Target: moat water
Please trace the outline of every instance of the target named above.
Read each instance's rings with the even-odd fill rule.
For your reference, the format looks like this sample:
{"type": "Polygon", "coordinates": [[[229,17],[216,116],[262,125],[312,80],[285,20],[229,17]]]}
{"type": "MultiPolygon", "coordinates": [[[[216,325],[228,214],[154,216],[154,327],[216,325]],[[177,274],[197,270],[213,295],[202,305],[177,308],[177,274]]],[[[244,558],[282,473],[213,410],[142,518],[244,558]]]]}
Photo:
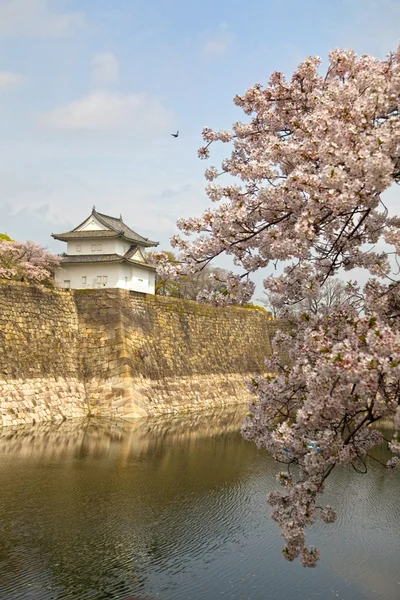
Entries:
{"type": "MultiPolygon", "coordinates": [[[[75,421],[4,429],[0,431],[0,600],[87,600],[126,600],[131,596],[164,600],[299,600],[330,599],[363,600],[399,600],[400,593],[400,476],[386,472],[375,462],[370,462],[367,475],[359,475],[349,468],[334,471],[327,486],[326,501],[338,509],[338,521],[332,525],[317,524],[309,530],[308,539],[322,550],[320,565],[315,569],[305,569],[297,563],[289,563],[281,557],[282,542],[277,526],[270,520],[266,494],[276,488],[275,475],[280,468],[267,454],[241,438],[239,430],[244,410],[240,408],[186,418],[162,418],[131,423],[75,421]]],[[[376,448],[375,457],[383,460],[389,457],[385,448],[376,448]]]]}

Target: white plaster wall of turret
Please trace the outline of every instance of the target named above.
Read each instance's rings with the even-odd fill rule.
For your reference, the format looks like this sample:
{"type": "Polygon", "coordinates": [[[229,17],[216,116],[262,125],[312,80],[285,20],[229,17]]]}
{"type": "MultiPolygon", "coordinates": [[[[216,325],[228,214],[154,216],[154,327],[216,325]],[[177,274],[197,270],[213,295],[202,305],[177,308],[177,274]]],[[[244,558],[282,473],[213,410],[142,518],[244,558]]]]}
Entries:
{"type": "Polygon", "coordinates": [[[155,294],[155,273],[147,268],[136,265],[131,265],[127,263],[84,263],[78,264],[66,265],[56,271],[55,276],[56,285],[61,288],[84,289],[118,288],[150,294],[155,294]]]}
{"type": "Polygon", "coordinates": [[[130,249],[130,243],[125,240],[96,237],[89,239],[77,239],[67,242],[67,254],[71,256],[80,255],[103,254],[117,254],[122,256],[130,249]]]}

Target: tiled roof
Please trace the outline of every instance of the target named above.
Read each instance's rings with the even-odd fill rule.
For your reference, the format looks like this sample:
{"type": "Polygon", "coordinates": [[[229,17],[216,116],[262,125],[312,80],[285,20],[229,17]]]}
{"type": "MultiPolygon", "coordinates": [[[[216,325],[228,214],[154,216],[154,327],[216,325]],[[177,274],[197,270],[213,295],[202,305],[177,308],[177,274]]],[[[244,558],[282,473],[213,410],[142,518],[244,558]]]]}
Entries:
{"type": "Polygon", "coordinates": [[[130,259],[125,259],[124,257],[124,259],[127,263],[131,263],[136,265],[144,267],[143,266],[147,268],[155,271],[157,268],[157,266],[153,264],[147,263],[142,261],[130,259]]]}
{"type": "Polygon", "coordinates": [[[112,229],[117,232],[123,233],[126,238],[137,241],[146,246],[157,246],[159,242],[152,241],[139,235],[130,228],[123,222],[122,218],[117,218],[100,213],[93,209],[93,214],[97,217],[99,221],[104,223],[112,229]]]}
{"type": "Polygon", "coordinates": [[[94,254],[92,255],[71,255],[61,258],[60,263],[61,267],[64,264],[78,264],[101,263],[112,263],[125,262],[130,264],[134,264],[139,266],[146,267],[152,270],[156,269],[155,265],[140,261],[133,260],[128,257],[115,254],[94,254]]]}
{"type": "Polygon", "coordinates": [[[61,259],[61,264],[67,264],[72,263],[76,264],[83,263],[109,262],[122,262],[125,258],[121,256],[116,254],[94,254],[92,255],[69,255],[61,259]]]}
{"type": "Polygon", "coordinates": [[[138,246],[136,245],[132,245],[129,249],[124,256],[129,259],[130,258],[137,252],[138,246]]]}
{"type": "Polygon", "coordinates": [[[117,232],[108,230],[94,230],[90,231],[74,231],[57,234],[52,234],[52,238],[64,240],[71,239],[77,239],[99,237],[104,237],[115,238],[119,235],[117,232]]]}
{"type": "Polygon", "coordinates": [[[86,220],[70,232],[66,232],[62,234],[52,234],[53,238],[65,241],[69,239],[76,239],[80,237],[112,237],[116,235],[126,238],[129,241],[138,243],[146,247],[158,246],[158,242],[150,240],[136,233],[123,222],[122,218],[117,218],[97,212],[93,206],[92,215],[107,228],[103,231],[77,231],[78,227],[81,227],[86,220]]]}

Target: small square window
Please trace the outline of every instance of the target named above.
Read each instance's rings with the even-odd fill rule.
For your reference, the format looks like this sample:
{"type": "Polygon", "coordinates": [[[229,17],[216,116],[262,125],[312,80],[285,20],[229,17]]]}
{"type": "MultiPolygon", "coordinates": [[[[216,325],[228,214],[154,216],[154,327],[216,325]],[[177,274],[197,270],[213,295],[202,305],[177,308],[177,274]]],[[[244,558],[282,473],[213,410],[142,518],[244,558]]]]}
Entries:
{"type": "Polygon", "coordinates": [[[96,246],[97,251],[101,251],[102,249],[102,244],[97,244],[97,248],[96,246]]]}
{"type": "Polygon", "coordinates": [[[94,251],[96,251],[96,244],[92,244],[91,246],[91,250],[94,251]]]}
{"type": "Polygon", "coordinates": [[[77,245],[76,247],[76,251],[79,252],[81,252],[81,245],[77,245]]]}
{"type": "Polygon", "coordinates": [[[87,278],[86,276],[82,276],[82,284],[86,284],[87,282],[87,278]]]}
{"type": "Polygon", "coordinates": [[[107,276],[103,276],[102,280],[103,278],[103,284],[106,284],[107,282],[107,278],[108,280],[107,276]]]}
{"type": "Polygon", "coordinates": [[[102,277],[101,276],[97,276],[97,282],[100,283],[101,283],[102,279],[102,277]]]}

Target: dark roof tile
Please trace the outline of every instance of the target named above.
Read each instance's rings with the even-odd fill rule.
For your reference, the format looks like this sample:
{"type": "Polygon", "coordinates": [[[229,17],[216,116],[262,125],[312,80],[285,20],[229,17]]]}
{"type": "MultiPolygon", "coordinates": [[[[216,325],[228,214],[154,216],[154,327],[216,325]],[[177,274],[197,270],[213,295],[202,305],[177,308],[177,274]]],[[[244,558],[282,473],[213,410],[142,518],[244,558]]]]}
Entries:
{"type": "Polygon", "coordinates": [[[118,233],[114,231],[106,230],[95,230],[91,231],[74,231],[57,234],[52,234],[53,238],[63,240],[61,241],[72,239],[80,239],[96,237],[105,237],[114,238],[118,237],[118,233]]]}
{"type": "Polygon", "coordinates": [[[52,238],[64,241],[70,239],[86,238],[95,237],[113,237],[117,235],[124,237],[129,241],[138,243],[146,247],[153,247],[158,245],[158,242],[150,240],[139,235],[126,225],[121,218],[117,218],[97,212],[94,207],[92,213],[104,226],[109,228],[113,231],[106,230],[102,231],[77,231],[77,228],[81,226],[86,220],[75,228],[74,230],[60,234],[52,234],[52,238]]]}
{"type": "Polygon", "coordinates": [[[61,259],[61,264],[85,263],[108,262],[122,262],[125,258],[121,256],[116,254],[95,254],[91,255],[69,255],[61,259]]]}
{"type": "Polygon", "coordinates": [[[148,268],[152,270],[156,270],[156,266],[145,262],[141,261],[134,260],[128,257],[115,254],[95,254],[91,255],[71,255],[61,258],[60,265],[75,264],[103,263],[125,262],[148,268]]]}
{"type": "Polygon", "coordinates": [[[93,214],[97,217],[99,221],[104,223],[116,232],[120,232],[128,239],[136,241],[146,246],[157,246],[159,242],[152,241],[139,235],[130,228],[123,222],[122,218],[117,218],[97,212],[96,210],[93,210],[93,214]]]}

